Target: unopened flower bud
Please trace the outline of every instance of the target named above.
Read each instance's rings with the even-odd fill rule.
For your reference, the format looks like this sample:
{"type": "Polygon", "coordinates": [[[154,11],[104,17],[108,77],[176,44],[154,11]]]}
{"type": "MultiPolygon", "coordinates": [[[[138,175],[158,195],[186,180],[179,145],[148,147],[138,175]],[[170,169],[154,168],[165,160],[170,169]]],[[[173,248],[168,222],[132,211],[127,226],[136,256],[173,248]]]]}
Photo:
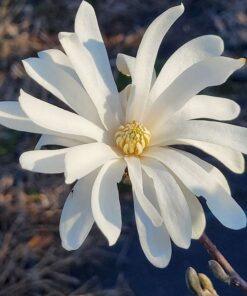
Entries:
{"type": "Polygon", "coordinates": [[[214,287],[211,280],[206,275],[202,273],[199,273],[198,275],[200,282],[201,285],[204,291],[204,293],[203,295],[207,295],[205,293],[207,293],[207,294],[212,296],[216,296],[218,295],[215,289],[214,288],[214,287]]]}
{"type": "Polygon", "coordinates": [[[185,277],[187,286],[194,294],[199,296],[202,295],[203,290],[202,290],[199,278],[197,272],[191,267],[189,267],[186,271],[185,277]]]}
{"type": "Polygon", "coordinates": [[[229,275],[225,272],[221,265],[216,261],[215,260],[211,260],[208,262],[209,266],[210,270],[211,270],[215,277],[225,283],[230,284],[230,279],[229,275]]]}

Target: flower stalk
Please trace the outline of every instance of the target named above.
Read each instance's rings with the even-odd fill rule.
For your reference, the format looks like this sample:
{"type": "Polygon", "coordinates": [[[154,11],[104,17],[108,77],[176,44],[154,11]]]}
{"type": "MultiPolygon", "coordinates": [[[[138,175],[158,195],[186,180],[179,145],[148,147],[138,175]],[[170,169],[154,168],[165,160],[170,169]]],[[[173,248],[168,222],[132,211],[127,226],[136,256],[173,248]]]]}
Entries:
{"type": "Polygon", "coordinates": [[[247,283],[234,269],[229,262],[224,256],[218,249],[214,243],[213,243],[206,234],[207,233],[203,233],[199,240],[199,241],[202,245],[207,251],[213,259],[217,261],[229,277],[229,279],[228,284],[233,287],[239,288],[245,294],[243,295],[247,295],[247,283]]]}

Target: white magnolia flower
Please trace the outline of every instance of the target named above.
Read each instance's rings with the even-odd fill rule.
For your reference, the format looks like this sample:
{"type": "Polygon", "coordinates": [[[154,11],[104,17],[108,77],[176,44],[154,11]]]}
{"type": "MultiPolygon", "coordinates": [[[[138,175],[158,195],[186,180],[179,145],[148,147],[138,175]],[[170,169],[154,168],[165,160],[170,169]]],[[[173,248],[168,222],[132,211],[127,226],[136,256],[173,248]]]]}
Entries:
{"type": "Polygon", "coordinates": [[[131,76],[132,82],[119,95],[111,70],[106,50],[99,30],[94,10],[87,2],[83,1],[76,16],[74,33],[59,33],[59,39],[65,52],[54,49],[38,52],[38,58],[30,58],[23,61],[24,67],[30,76],[74,111],[67,111],[33,97],[22,90],[18,102],[0,102],[0,123],[10,128],[23,131],[42,134],[35,150],[23,153],[20,158],[21,165],[25,169],[41,173],[64,173],[67,184],[76,182],[72,193],[68,196],[61,215],[60,232],[63,247],[69,251],[81,247],[95,221],[111,245],[115,244],[121,232],[122,220],[117,186],[127,166],[130,179],[132,183],[136,223],[142,248],[149,261],[157,267],[165,267],[169,262],[171,255],[171,241],[181,248],[188,248],[192,239],[198,239],[205,229],[205,218],[202,206],[195,196],[202,196],[206,199],[209,209],[222,224],[233,229],[239,229],[246,226],[246,215],[231,196],[230,188],[224,176],[216,167],[189,153],[171,147],[169,145],[180,144],[193,146],[213,156],[235,173],[244,173],[244,159],[242,153],[247,153],[247,132],[245,128],[219,122],[232,120],[239,115],[240,107],[233,101],[228,99],[197,94],[207,87],[222,84],[236,70],[244,66],[245,60],[221,57],[223,50],[223,41],[217,36],[209,35],[196,38],[179,48],[166,62],[157,78],[155,73],[154,66],[158,50],[164,35],[184,11],[183,5],[170,8],[153,21],[145,33],[135,58],[121,54],[117,56],[117,66],[120,72],[131,76]],[[41,146],[56,145],[66,147],[56,150],[40,150],[41,146]]]}

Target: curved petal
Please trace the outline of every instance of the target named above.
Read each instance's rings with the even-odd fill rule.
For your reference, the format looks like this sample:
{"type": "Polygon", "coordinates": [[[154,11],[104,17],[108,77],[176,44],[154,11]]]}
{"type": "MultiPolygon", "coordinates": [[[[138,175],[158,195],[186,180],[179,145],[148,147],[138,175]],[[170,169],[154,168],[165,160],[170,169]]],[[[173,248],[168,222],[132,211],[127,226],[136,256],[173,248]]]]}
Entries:
{"type": "Polygon", "coordinates": [[[93,67],[97,68],[99,77],[101,76],[102,83],[108,90],[111,95],[118,97],[118,92],[113,76],[110,65],[109,60],[105,46],[99,29],[97,20],[94,9],[87,1],[83,1],[78,10],[75,20],[75,32],[78,37],[80,42],[84,45],[88,53],[88,57],[93,67]]]}
{"type": "Polygon", "coordinates": [[[173,149],[154,147],[152,147],[144,152],[144,156],[154,158],[160,161],[172,171],[193,193],[199,196],[203,196],[206,198],[208,207],[218,220],[227,227],[234,229],[240,229],[246,226],[246,216],[244,212],[236,202],[227,192],[216,179],[197,163],[196,163],[183,154],[173,149]]]}
{"type": "Polygon", "coordinates": [[[127,104],[130,94],[130,93],[132,86],[131,84],[127,85],[119,94],[120,98],[123,111],[126,112],[127,104]]]}
{"type": "Polygon", "coordinates": [[[101,123],[97,111],[92,101],[84,89],[81,84],[80,84],[60,66],[51,61],[44,58],[29,58],[25,60],[24,59],[23,64],[28,75],[32,78],[38,83],[54,95],[70,107],[77,113],[87,119],[101,126],[101,123]]]}
{"type": "Polygon", "coordinates": [[[65,170],[65,163],[64,161],[66,152],[68,152],[70,148],[64,148],[66,149],[50,150],[39,150],[24,152],[20,157],[19,161],[22,168],[28,170],[35,172],[41,173],[52,174],[63,173],[65,170]]]}
{"type": "Polygon", "coordinates": [[[133,77],[135,68],[135,64],[136,58],[125,54],[120,54],[122,53],[118,54],[116,60],[116,64],[118,71],[122,73],[124,75],[133,77]]]}
{"type": "MultiPolygon", "coordinates": [[[[117,55],[116,63],[117,67],[117,68],[121,73],[127,76],[131,76],[131,79],[134,75],[136,61],[136,58],[125,54],[121,54],[121,53],[117,55]]],[[[154,68],[153,71],[151,86],[152,85],[153,85],[156,79],[156,73],[154,68]]]]}
{"type": "Polygon", "coordinates": [[[64,54],[61,50],[55,49],[50,49],[39,52],[38,53],[38,57],[45,60],[49,61],[50,63],[54,63],[58,66],[75,80],[80,84],[81,84],[81,82],[78,76],[73,68],[71,63],[69,59],[66,54],[64,54]]]}
{"type": "Polygon", "coordinates": [[[155,226],[160,226],[163,222],[162,218],[157,210],[154,206],[144,194],[143,189],[142,171],[141,167],[141,163],[138,157],[125,157],[125,158],[127,165],[128,171],[132,186],[132,190],[136,197],[143,210],[155,226]]]}
{"type": "Polygon", "coordinates": [[[109,241],[109,245],[111,246],[115,244],[121,232],[122,223],[121,212],[117,183],[121,181],[124,171],[126,164],[124,160],[120,159],[107,162],[100,170],[97,176],[93,186],[92,193],[92,210],[95,221],[99,228],[109,241]]]}
{"type": "Polygon", "coordinates": [[[50,130],[48,130],[42,127],[37,125],[29,119],[22,109],[19,102],[11,101],[3,101],[5,102],[0,102],[0,124],[4,126],[15,130],[41,134],[45,133],[46,134],[53,134],[55,133],[50,130]]]}
{"type": "MultiPolygon", "coordinates": [[[[209,163],[198,157],[188,152],[179,150],[179,153],[184,155],[189,158],[194,162],[204,169],[211,177],[212,178],[217,181],[228,194],[231,194],[231,191],[227,180],[221,171],[217,168],[209,163]]],[[[177,149],[176,151],[178,151],[177,149]]]]}
{"type": "Polygon", "coordinates": [[[192,239],[199,239],[203,233],[205,229],[206,225],[206,220],[205,216],[204,211],[201,204],[197,198],[197,197],[193,195],[191,191],[185,186],[184,186],[180,180],[177,180],[178,183],[183,193],[189,208],[190,213],[191,217],[192,227],[192,239]]]}
{"type": "Polygon", "coordinates": [[[162,68],[152,89],[150,95],[150,100],[153,102],[179,75],[194,64],[203,60],[210,57],[216,56],[220,56],[224,49],[224,44],[223,40],[219,37],[214,35],[204,35],[196,38],[186,43],[177,50],[167,61],[162,68]]]}
{"type": "Polygon", "coordinates": [[[236,119],[240,113],[241,109],[239,105],[235,102],[231,100],[225,98],[203,95],[197,95],[189,100],[184,106],[175,116],[180,120],[187,120],[204,118],[222,121],[226,121],[236,119]]]}
{"type": "Polygon", "coordinates": [[[120,158],[120,156],[109,146],[103,143],[92,143],[88,144],[85,144],[74,147],[69,150],[65,157],[65,165],[66,169],[65,171],[66,183],[68,184],[72,183],[76,180],[82,178],[91,172],[104,164],[110,160],[120,158]]]}
{"type": "Polygon", "coordinates": [[[171,257],[172,252],[170,238],[168,233],[163,223],[160,227],[155,227],[149,218],[145,213],[137,198],[133,193],[134,201],[135,217],[140,243],[143,251],[148,260],[155,266],[159,268],[164,268],[169,264],[171,257]]]}
{"type": "Polygon", "coordinates": [[[80,116],[71,112],[67,111],[45,102],[35,98],[22,91],[19,100],[19,101],[23,110],[33,122],[47,129],[49,129],[59,133],[72,135],[79,139],[83,140],[87,137],[101,142],[104,136],[104,131],[94,124],[80,116]]]}
{"type": "Polygon", "coordinates": [[[180,140],[175,140],[170,142],[169,145],[179,144],[184,145],[189,145],[195,147],[216,158],[228,168],[235,173],[242,174],[245,170],[245,160],[241,152],[232,149],[227,147],[215,144],[199,141],[187,139],[178,139],[180,140]]]}
{"type": "Polygon", "coordinates": [[[82,142],[75,140],[63,137],[51,135],[42,135],[37,143],[35,147],[35,150],[38,150],[44,146],[51,145],[61,146],[66,147],[71,147],[82,144],[82,142]]]}
{"type": "Polygon", "coordinates": [[[113,93],[106,81],[107,79],[107,68],[102,67],[105,63],[100,55],[95,58],[94,54],[90,50],[91,45],[96,47],[101,46],[98,41],[90,40],[85,43],[81,44],[76,34],[72,33],[63,33],[65,32],[59,34],[59,39],[61,43],[84,87],[86,91],[89,95],[98,111],[99,116],[105,127],[109,129],[118,127],[123,116],[117,91],[113,93]]]}
{"type": "Polygon", "coordinates": [[[209,58],[193,65],[176,78],[172,84],[157,98],[147,111],[145,116],[144,121],[148,126],[152,126],[153,129],[157,128],[160,129],[164,123],[166,121],[176,112],[182,108],[190,99],[209,86],[219,85],[225,82],[228,77],[235,71],[243,66],[245,62],[241,59],[235,59],[224,57],[212,57],[214,58],[209,58]],[[163,114],[161,117],[161,110],[163,110],[163,114]]]}
{"type": "Polygon", "coordinates": [[[193,121],[180,121],[175,124],[171,125],[167,125],[164,130],[164,135],[159,137],[156,133],[153,139],[152,145],[162,144],[162,140],[165,141],[169,141],[178,139],[193,140],[206,142],[219,145],[228,147],[241,152],[247,155],[247,128],[242,127],[224,123],[220,122],[207,121],[199,120],[193,121]]]}
{"type": "Polygon", "coordinates": [[[144,109],[147,102],[152,80],[153,71],[156,58],[160,45],[164,36],[173,24],[179,17],[184,11],[184,7],[181,3],[181,5],[173,7],[169,9],[162,14],[153,21],[146,31],[143,37],[137,53],[136,61],[135,70],[132,80],[133,85],[135,85],[136,89],[135,97],[128,103],[132,105],[129,109],[128,107],[129,113],[127,116],[128,121],[135,120],[141,120],[142,118],[144,109]]]}
{"type": "Polygon", "coordinates": [[[94,172],[80,180],[78,180],[73,189],[67,198],[61,214],[59,230],[62,242],[62,246],[69,251],[77,249],[80,247],[88,235],[93,225],[94,221],[91,208],[91,196],[92,186],[96,176],[95,172],[94,172]]]}
{"type": "Polygon", "coordinates": [[[142,159],[142,168],[153,181],[156,192],[159,205],[162,216],[168,232],[170,236],[174,243],[180,247],[187,249],[190,245],[191,237],[192,233],[191,226],[191,218],[188,206],[181,190],[179,186],[171,174],[161,164],[156,161],[149,159],[146,158],[142,159]]]}

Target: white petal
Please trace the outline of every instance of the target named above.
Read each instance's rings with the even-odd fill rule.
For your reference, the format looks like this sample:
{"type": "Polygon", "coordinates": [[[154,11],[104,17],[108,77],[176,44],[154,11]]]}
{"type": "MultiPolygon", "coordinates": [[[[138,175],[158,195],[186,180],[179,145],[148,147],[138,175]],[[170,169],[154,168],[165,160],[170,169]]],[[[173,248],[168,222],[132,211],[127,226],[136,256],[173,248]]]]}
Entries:
{"type": "Polygon", "coordinates": [[[138,201],[146,215],[147,215],[155,226],[159,226],[163,223],[162,218],[157,210],[145,195],[143,191],[143,185],[142,174],[141,163],[138,157],[125,157],[127,164],[129,176],[131,181],[133,194],[135,194],[138,201]]]}
{"type": "Polygon", "coordinates": [[[110,246],[115,244],[121,232],[122,222],[121,215],[121,211],[117,183],[121,181],[124,171],[126,164],[123,160],[114,160],[108,162],[102,167],[97,176],[93,186],[92,193],[92,199],[91,201],[93,214],[95,221],[102,232],[108,240],[110,246]]]}
{"type": "Polygon", "coordinates": [[[0,124],[6,127],[20,131],[24,131],[34,133],[40,133],[38,134],[47,133],[55,133],[35,124],[36,123],[32,122],[22,110],[19,102],[11,101],[3,101],[5,102],[0,102],[0,124]]]}
{"type": "Polygon", "coordinates": [[[170,236],[174,243],[180,247],[187,249],[190,245],[191,236],[192,232],[191,227],[191,218],[188,206],[181,190],[179,186],[171,174],[161,164],[156,161],[144,158],[142,161],[142,167],[149,177],[153,179],[154,184],[161,213],[168,232],[170,236]]]}
{"type": "Polygon", "coordinates": [[[129,98],[132,85],[130,84],[126,86],[119,94],[120,99],[121,101],[122,109],[125,113],[126,112],[127,104],[129,98]]]}
{"type": "Polygon", "coordinates": [[[150,126],[161,128],[164,122],[168,120],[172,115],[183,107],[190,99],[209,86],[219,85],[225,82],[228,77],[235,71],[244,65],[243,59],[233,59],[225,57],[212,57],[214,58],[209,58],[193,65],[176,78],[172,84],[161,94],[151,106],[145,116],[145,123],[150,126]]]}
{"type": "MultiPolygon", "coordinates": [[[[135,68],[136,58],[133,57],[125,54],[121,54],[121,53],[117,55],[116,64],[119,71],[120,72],[125,75],[127,76],[131,76],[131,78],[133,77],[135,72],[135,68]]],[[[152,85],[153,85],[156,79],[156,73],[154,68],[153,71],[151,86],[152,85]]]]}
{"type": "Polygon", "coordinates": [[[183,185],[181,181],[178,180],[178,183],[183,193],[188,205],[190,211],[192,226],[192,239],[199,239],[203,233],[205,229],[206,225],[206,220],[205,216],[204,211],[201,204],[198,200],[196,196],[194,196],[190,190],[183,185]]]}
{"type": "Polygon", "coordinates": [[[196,63],[210,57],[216,56],[220,56],[224,49],[224,42],[220,37],[212,35],[205,35],[194,39],[186,43],[177,50],[167,61],[164,65],[158,76],[156,81],[151,91],[150,96],[151,101],[154,101],[179,75],[191,66],[196,63]]]}
{"type": "Polygon", "coordinates": [[[179,153],[184,155],[189,158],[194,162],[204,169],[211,177],[212,178],[221,185],[228,194],[231,194],[231,191],[227,180],[221,171],[217,168],[209,163],[198,157],[190,153],[183,151],[179,150],[179,153]]]}
{"type": "Polygon", "coordinates": [[[70,149],[65,158],[65,164],[66,168],[65,175],[67,184],[73,183],[76,180],[82,178],[91,172],[104,164],[110,160],[120,158],[120,156],[109,146],[103,143],[92,143],[90,144],[85,144],[71,148],[70,149]]]}
{"type": "Polygon", "coordinates": [[[187,139],[183,139],[181,140],[175,140],[169,143],[171,145],[178,144],[185,145],[189,145],[195,147],[216,158],[232,171],[239,174],[243,173],[245,170],[245,160],[242,154],[242,153],[227,147],[206,142],[187,139]]]}
{"type": "Polygon", "coordinates": [[[58,136],[50,135],[42,135],[37,143],[35,147],[36,150],[39,150],[41,147],[49,145],[54,145],[66,147],[70,147],[82,144],[82,142],[67,138],[58,136]]]}
{"type": "Polygon", "coordinates": [[[22,91],[19,100],[19,101],[23,110],[33,122],[43,127],[60,133],[72,135],[82,140],[86,137],[100,141],[102,141],[104,135],[104,131],[94,124],[80,116],[71,112],[67,111],[45,102],[35,98],[22,91]]]}
{"type": "Polygon", "coordinates": [[[60,224],[59,229],[63,247],[67,250],[74,250],[79,248],[85,240],[93,225],[94,221],[91,208],[91,196],[92,186],[96,176],[94,172],[89,175],[78,181],[69,195],[64,205],[60,220],[60,224]]]}
{"type": "Polygon", "coordinates": [[[81,84],[81,82],[78,76],[73,68],[71,63],[68,57],[61,51],[57,49],[49,49],[39,52],[38,53],[38,57],[42,59],[44,59],[59,66],[69,75],[74,79],[80,84],[81,84]]]}
{"type": "Polygon", "coordinates": [[[149,261],[155,266],[159,268],[164,268],[169,264],[171,257],[172,252],[170,238],[166,229],[163,223],[160,227],[155,227],[149,218],[145,213],[134,193],[134,202],[135,216],[137,228],[139,236],[140,243],[143,251],[149,261]]]}
{"type": "Polygon", "coordinates": [[[172,171],[192,192],[198,196],[203,196],[206,198],[208,207],[218,220],[227,227],[234,229],[240,229],[246,226],[246,216],[244,212],[241,208],[214,177],[203,168],[186,156],[179,152],[173,149],[153,147],[144,152],[144,156],[155,158],[160,161],[172,171]]]}
{"type": "Polygon", "coordinates": [[[100,55],[95,57],[96,52],[91,52],[91,45],[100,46],[98,42],[93,40],[89,41],[84,44],[81,44],[76,34],[70,33],[59,33],[59,39],[74,68],[78,75],[85,89],[89,95],[97,109],[101,120],[105,127],[109,129],[118,127],[120,120],[123,116],[117,91],[113,92],[106,83],[108,69],[103,67],[105,64],[104,59],[100,55]]]}
{"type": "Polygon", "coordinates": [[[116,64],[118,71],[127,76],[129,76],[133,77],[135,68],[135,57],[130,56],[125,54],[121,54],[121,53],[117,55],[116,64]]]}
{"type": "Polygon", "coordinates": [[[160,144],[164,141],[169,141],[177,139],[186,139],[206,142],[219,145],[228,147],[241,152],[247,155],[247,129],[243,127],[233,125],[219,122],[208,121],[198,120],[193,121],[188,121],[178,122],[177,124],[173,124],[173,127],[167,125],[164,131],[166,130],[163,136],[159,136],[156,134],[151,145],[160,144]]]}
{"type": "Polygon", "coordinates": [[[97,111],[92,101],[80,83],[79,83],[60,66],[56,64],[50,60],[45,58],[30,58],[23,61],[24,66],[26,71],[29,75],[32,78],[38,83],[70,107],[77,113],[87,119],[101,126],[101,123],[97,111]]]}
{"type": "Polygon", "coordinates": [[[239,105],[235,102],[231,100],[225,98],[203,95],[197,95],[189,100],[181,110],[175,115],[181,120],[199,119],[202,118],[212,119],[221,121],[225,121],[232,120],[238,117],[241,110],[239,105]]]}
{"type": "Polygon", "coordinates": [[[136,61],[135,70],[134,74],[132,78],[132,83],[136,86],[136,91],[134,99],[130,103],[132,108],[129,108],[130,112],[126,117],[130,120],[141,120],[146,103],[148,99],[148,95],[151,87],[153,71],[156,58],[160,45],[164,36],[173,24],[183,12],[184,8],[182,4],[181,5],[170,8],[154,20],[148,28],[143,37],[137,53],[136,61]]]}
{"type": "Polygon", "coordinates": [[[63,173],[65,170],[65,163],[64,161],[65,155],[69,148],[64,148],[66,149],[50,150],[39,150],[24,152],[20,157],[20,164],[23,169],[29,170],[35,172],[41,173],[52,174],[63,173]]]}
{"type": "Polygon", "coordinates": [[[93,8],[87,1],[83,1],[78,10],[75,20],[75,32],[78,37],[80,42],[84,45],[88,52],[88,58],[90,55],[90,61],[93,66],[97,68],[99,76],[101,76],[102,81],[110,92],[110,93],[115,95],[117,98],[118,91],[114,80],[109,61],[107,53],[98,25],[97,19],[93,8]]]}

